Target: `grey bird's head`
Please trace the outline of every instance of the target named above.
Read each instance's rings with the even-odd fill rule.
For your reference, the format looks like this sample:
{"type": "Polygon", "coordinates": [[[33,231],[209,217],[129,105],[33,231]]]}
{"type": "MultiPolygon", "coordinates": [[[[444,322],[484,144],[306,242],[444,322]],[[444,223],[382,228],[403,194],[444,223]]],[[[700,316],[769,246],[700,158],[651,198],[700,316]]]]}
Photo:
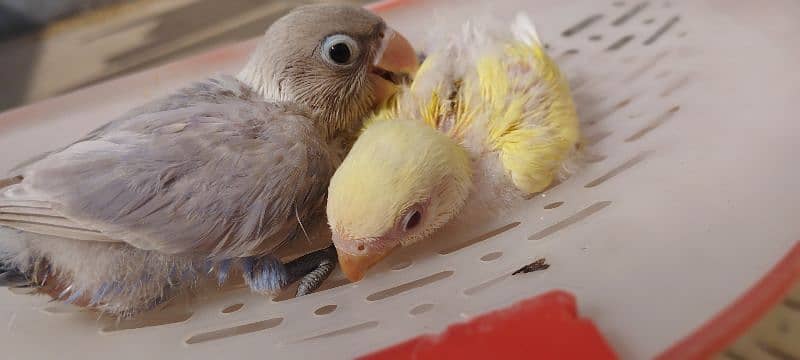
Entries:
{"type": "Polygon", "coordinates": [[[364,9],[351,6],[325,4],[299,7],[272,24],[262,39],[247,65],[239,75],[239,79],[251,86],[267,100],[294,102],[308,107],[314,112],[319,123],[317,127],[329,138],[359,129],[362,121],[369,113],[384,103],[397,91],[398,85],[408,82],[418,67],[417,59],[413,49],[404,37],[387,26],[381,18],[364,9]]]}

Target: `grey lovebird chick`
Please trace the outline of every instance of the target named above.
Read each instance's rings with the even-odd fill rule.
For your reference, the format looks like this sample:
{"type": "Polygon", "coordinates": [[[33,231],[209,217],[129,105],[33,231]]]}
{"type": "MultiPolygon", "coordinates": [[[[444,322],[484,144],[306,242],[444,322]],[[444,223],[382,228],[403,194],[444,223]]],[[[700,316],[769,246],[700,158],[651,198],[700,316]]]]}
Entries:
{"type": "Polygon", "coordinates": [[[239,272],[254,292],[271,293],[307,275],[315,279],[332,269],[333,249],[326,249],[283,265],[274,255],[280,248],[304,239],[305,228],[324,221],[324,200],[328,182],[361,125],[362,119],[394,93],[396,84],[410,77],[417,68],[416,56],[409,43],[374,14],[360,8],[330,5],[300,7],[271,25],[249,62],[237,77],[223,76],[203,81],[138,108],[92,132],[71,145],[28,162],[0,182],[0,285],[30,286],[57,299],[124,317],[148,309],[211,277],[222,283],[239,272]]]}

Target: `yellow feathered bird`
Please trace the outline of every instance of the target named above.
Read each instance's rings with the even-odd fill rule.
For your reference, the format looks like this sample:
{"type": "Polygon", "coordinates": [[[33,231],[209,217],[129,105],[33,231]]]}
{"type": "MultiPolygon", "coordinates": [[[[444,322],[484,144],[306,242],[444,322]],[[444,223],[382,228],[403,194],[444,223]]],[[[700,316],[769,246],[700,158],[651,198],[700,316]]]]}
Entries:
{"type": "Polygon", "coordinates": [[[509,29],[493,29],[485,24],[468,24],[442,48],[431,53],[419,70],[412,86],[398,98],[396,106],[378,115],[368,122],[352,149],[331,180],[327,208],[328,219],[343,272],[352,282],[361,279],[367,270],[394,249],[423,239],[455,217],[485,215],[487,209],[499,209],[514,198],[544,190],[565,170],[565,165],[577,150],[580,136],[579,124],[567,81],[545,51],[530,20],[520,14],[509,29]]]}

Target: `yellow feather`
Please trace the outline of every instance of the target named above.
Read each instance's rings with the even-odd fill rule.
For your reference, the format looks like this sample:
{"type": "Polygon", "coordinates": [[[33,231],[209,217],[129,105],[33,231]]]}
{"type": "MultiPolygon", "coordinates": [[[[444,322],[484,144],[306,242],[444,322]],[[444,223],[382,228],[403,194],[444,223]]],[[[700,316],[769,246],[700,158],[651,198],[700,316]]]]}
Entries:
{"type": "Polygon", "coordinates": [[[462,204],[471,187],[471,172],[469,156],[464,149],[443,134],[419,122],[387,118],[382,120],[374,119],[365,129],[331,180],[327,207],[330,223],[334,230],[356,238],[368,238],[384,234],[397,224],[397,217],[408,207],[435,196],[439,198],[442,204],[462,204]],[[444,178],[462,186],[449,187],[434,194],[430,193],[444,178]],[[420,161],[419,154],[425,154],[424,161],[420,161]]]}
{"type": "Polygon", "coordinates": [[[418,118],[431,127],[437,129],[456,141],[461,141],[472,128],[479,114],[487,118],[485,143],[489,150],[496,152],[516,187],[527,193],[539,192],[550,186],[561,166],[574,150],[580,137],[579,124],[567,81],[561,74],[557,65],[537,42],[532,43],[514,42],[504,46],[501,52],[490,52],[477,59],[474,72],[470,72],[458,79],[441,79],[442,75],[436,73],[443,61],[453,61],[435,53],[421,65],[416,78],[430,81],[423,85],[421,80],[415,81],[407,91],[410,99],[378,114],[372,121],[378,121],[393,118],[418,118]],[[439,79],[439,83],[429,84],[431,79],[439,79]]]}
{"type": "Polygon", "coordinates": [[[482,94],[490,109],[487,143],[491,148],[500,152],[500,159],[517,187],[527,193],[539,192],[547,188],[552,182],[561,165],[572,152],[580,136],[578,121],[567,82],[561,75],[557,66],[537,44],[517,43],[506,47],[503,56],[489,56],[479,62],[477,69],[482,94]]]}
{"type": "Polygon", "coordinates": [[[447,46],[429,56],[417,72],[413,84],[398,97],[391,108],[382,111],[366,122],[365,129],[331,180],[328,201],[328,218],[334,235],[343,241],[385,242],[406,244],[423,238],[446,223],[461,210],[468,199],[482,201],[485,197],[498,195],[501,201],[517,190],[528,193],[540,192],[552,184],[563,164],[575,150],[580,134],[578,121],[568,84],[555,64],[542,49],[532,25],[528,23],[512,30],[517,39],[501,45],[497,43],[511,39],[477,31],[467,31],[447,46]],[[424,209],[420,230],[404,230],[401,225],[407,210],[416,207],[424,209]],[[501,176],[494,176],[500,164],[516,190],[501,176]],[[499,187],[474,189],[475,184],[499,187]]]}

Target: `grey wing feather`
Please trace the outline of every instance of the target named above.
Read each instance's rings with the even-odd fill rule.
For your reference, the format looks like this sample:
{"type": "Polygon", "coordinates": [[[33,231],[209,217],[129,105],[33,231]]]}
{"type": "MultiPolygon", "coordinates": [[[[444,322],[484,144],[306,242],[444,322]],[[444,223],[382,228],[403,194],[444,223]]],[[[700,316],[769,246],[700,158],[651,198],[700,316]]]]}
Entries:
{"type": "Polygon", "coordinates": [[[230,257],[269,253],[290,237],[297,225],[297,216],[302,221],[321,208],[328,182],[334,170],[335,160],[328,145],[320,137],[306,113],[287,104],[265,103],[234,78],[224,78],[201,83],[159,103],[151,104],[95,131],[79,141],[21,169],[23,180],[0,191],[0,224],[22,230],[79,240],[123,241],[139,248],[168,253],[206,252],[215,256],[230,257]]]}
{"type": "Polygon", "coordinates": [[[24,188],[16,185],[22,182],[23,178],[20,176],[8,179],[0,180],[0,221],[0,225],[37,234],[62,237],[79,240],[117,242],[94,230],[85,228],[66,218],[52,208],[51,203],[41,200],[35,200],[26,194],[24,188]]]}

